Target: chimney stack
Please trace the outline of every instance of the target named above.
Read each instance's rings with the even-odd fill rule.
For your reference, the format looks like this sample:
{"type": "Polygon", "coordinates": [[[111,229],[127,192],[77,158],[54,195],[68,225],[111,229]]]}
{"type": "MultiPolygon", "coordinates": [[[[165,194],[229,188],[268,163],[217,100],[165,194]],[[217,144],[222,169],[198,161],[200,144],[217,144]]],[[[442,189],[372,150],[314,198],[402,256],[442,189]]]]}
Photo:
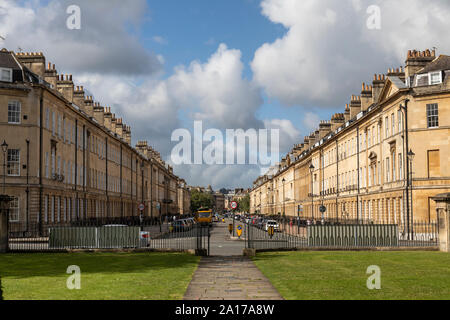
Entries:
{"type": "Polygon", "coordinates": [[[361,100],[360,96],[352,95],[351,101],[350,104],[350,119],[352,119],[356,117],[361,111],[361,100]]]}
{"type": "Polygon", "coordinates": [[[123,120],[122,118],[118,118],[116,122],[116,128],[115,132],[120,138],[124,138],[124,132],[123,127],[124,129],[123,120]]]}
{"type": "Polygon", "coordinates": [[[99,105],[95,105],[93,111],[95,120],[101,125],[103,126],[105,125],[104,123],[105,111],[103,107],[99,105]]]}
{"type": "Polygon", "coordinates": [[[416,73],[422,69],[436,58],[436,54],[435,50],[431,51],[428,49],[422,52],[415,50],[409,50],[407,55],[405,73],[406,78],[411,80],[411,79],[416,73]]]}
{"type": "Polygon", "coordinates": [[[72,77],[72,75],[61,75],[57,76],[57,89],[64,97],[66,99],[71,103],[74,103],[74,85],[72,77]]]}
{"type": "Polygon", "coordinates": [[[111,131],[112,131],[112,115],[110,106],[105,108],[104,119],[104,127],[111,131]]]}
{"type": "Polygon", "coordinates": [[[45,77],[46,65],[46,61],[45,57],[42,52],[34,52],[28,53],[30,52],[24,53],[20,52],[15,55],[19,62],[26,66],[29,69],[34,73],[38,75],[43,78],[45,77]]]}
{"type": "Polygon", "coordinates": [[[344,114],[336,114],[332,117],[331,122],[331,131],[335,131],[340,127],[345,124],[345,118],[344,114]]]}
{"type": "Polygon", "coordinates": [[[376,103],[378,102],[380,96],[385,84],[386,79],[385,75],[379,75],[375,74],[374,76],[373,85],[373,89],[372,93],[373,97],[373,102],[376,103]]]}
{"type": "Polygon", "coordinates": [[[78,106],[81,110],[85,111],[85,107],[87,98],[85,96],[85,92],[83,87],[81,86],[77,86],[75,87],[74,88],[73,99],[73,103],[78,106]]]}
{"type": "Polygon", "coordinates": [[[57,71],[54,64],[48,63],[48,65],[45,71],[45,73],[44,80],[50,84],[51,84],[52,88],[56,90],[57,86],[57,78],[58,76],[57,71]]]}
{"type": "Polygon", "coordinates": [[[332,126],[331,122],[327,121],[321,121],[319,125],[319,137],[318,139],[319,141],[329,134],[331,131],[332,126]]]}
{"type": "Polygon", "coordinates": [[[372,104],[373,103],[372,90],[372,86],[367,85],[364,83],[362,84],[361,99],[361,109],[362,111],[366,111],[372,104]]]}

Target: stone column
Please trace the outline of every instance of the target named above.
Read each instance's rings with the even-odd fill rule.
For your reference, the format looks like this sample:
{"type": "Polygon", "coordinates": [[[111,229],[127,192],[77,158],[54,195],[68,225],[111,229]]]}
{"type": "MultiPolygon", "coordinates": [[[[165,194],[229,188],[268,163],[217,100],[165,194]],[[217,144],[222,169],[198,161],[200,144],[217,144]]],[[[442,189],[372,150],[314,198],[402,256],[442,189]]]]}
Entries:
{"type": "Polygon", "coordinates": [[[5,195],[0,195],[0,254],[2,253],[6,253],[8,250],[8,218],[10,197],[5,195]]]}
{"type": "Polygon", "coordinates": [[[450,252],[450,193],[446,193],[444,194],[440,194],[433,198],[437,205],[436,207],[437,213],[438,222],[439,230],[438,229],[439,235],[439,243],[440,251],[445,252],[450,252]]]}

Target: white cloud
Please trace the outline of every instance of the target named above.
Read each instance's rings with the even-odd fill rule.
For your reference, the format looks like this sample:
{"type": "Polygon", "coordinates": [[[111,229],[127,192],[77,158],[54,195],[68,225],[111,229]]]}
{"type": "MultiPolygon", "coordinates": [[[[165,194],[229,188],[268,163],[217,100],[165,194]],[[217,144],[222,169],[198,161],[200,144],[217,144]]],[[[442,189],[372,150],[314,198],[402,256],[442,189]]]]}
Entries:
{"type": "Polygon", "coordinates": [[[147,11],[147,4],[145,0],[136,0],[129,2],[114,0],[56,0],[46,1],[40,0],[22,2],[10,0],[0,0],[0,34],[7,39],[1,44],[14,51],[20,46],[24,51],[43,52],[51,56],[51,62],[69,71],[127,75],[146,75],[155,73],[161,70],[161,64],[157,56],[143,47],[137,38],[128,31],[131,25],[138,27],[143,20],[147,11]],[[81,10],[81,30],[69,30],[65,24],[69,16],[65,11],[69,5],[78,5],[81,10]]]}
{"type": "Polygon", "coordinates": [[[295,127],[291,120],[281,119],[270,119],[270,120],[264,120],[265,128],[270,129],[280,129],[280,145],[279,147],[282,154],[288,153],[292,148],[296,144],[300,141],[301,135],[300,131],[295,127]]]}
{"type": "Polygon", "coordinates": [[[386,71],[388,67],[397,67],[404,62],[407,50],[416,48],[423,49],[435,46],[444,51],[450,51],[450,39],[442,35],[448,30],[448,18],[450,14],[450,2],[441,0],[437,1],[403,0],[390,1],[386,0],[344,0],[340,1],[330,0],[263,0],[261,5],[263,14],[273,22],[282,24],[287,30],[286,34],[272,43],[266,43],[257,50],[251,65],[254,75],[254,81],[263,88],[271,98],[277,98],[285,105],[298,105],[335,106],[343,103],[353,93],[357,93],[361,82],[370,81],[373,74],[386,71]],[[366,26],[367,15],[366,8],[372,4],[380,5],[382,26],[381,30],[369,30],[366,26]]]}
{"type": "MultiPolygon", "coordinates": [[[[318,127],[320,122],[320,118],[318,114],[311,112],[306,112],[303,119],[303,125],[306,130],[311,132],[317,130],[318,127]]],[[[310,133],[305,133],[308,134],[310,133]]]]}

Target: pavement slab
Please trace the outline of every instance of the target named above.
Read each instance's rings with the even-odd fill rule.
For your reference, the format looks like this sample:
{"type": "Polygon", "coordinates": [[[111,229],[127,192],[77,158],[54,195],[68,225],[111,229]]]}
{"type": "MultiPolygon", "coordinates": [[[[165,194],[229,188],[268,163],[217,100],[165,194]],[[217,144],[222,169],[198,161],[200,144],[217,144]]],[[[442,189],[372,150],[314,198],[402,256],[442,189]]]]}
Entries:
{"type": "Polygon", "coordinates": [[[225,257],[221,257],[203,257],[185,294],[184,300],[237,300],[241,301],[252,300],[284,300],[278,292],[248,257],[242,257],[235,256],[225,257]]]}

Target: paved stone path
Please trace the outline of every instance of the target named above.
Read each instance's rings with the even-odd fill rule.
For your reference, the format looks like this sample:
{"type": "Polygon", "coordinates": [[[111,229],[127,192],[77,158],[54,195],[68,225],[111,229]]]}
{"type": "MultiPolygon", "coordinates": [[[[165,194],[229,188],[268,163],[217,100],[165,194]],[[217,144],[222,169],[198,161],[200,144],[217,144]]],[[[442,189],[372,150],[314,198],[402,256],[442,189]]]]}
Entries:
{"type": "Polygon", "coordinates": [[[282,300],[281,296],[265,276],[259,271],[250,258],[243,257],[244,242],[230,240],[230,235],[228,231],[229,219],[226,223],[216,223],[211,233],[211,257],[203,257],[187,290],[184,299],[191,300],[282,300]]]}
{"type": "Polygon", "coordinates": [[[283,300],[281,296],[265,276],[259,270],[249,258],[233,256],[234,257],[206,257],[202,259],[189,286],[184,298],[186,300],[278,300],[283,300]]]}

